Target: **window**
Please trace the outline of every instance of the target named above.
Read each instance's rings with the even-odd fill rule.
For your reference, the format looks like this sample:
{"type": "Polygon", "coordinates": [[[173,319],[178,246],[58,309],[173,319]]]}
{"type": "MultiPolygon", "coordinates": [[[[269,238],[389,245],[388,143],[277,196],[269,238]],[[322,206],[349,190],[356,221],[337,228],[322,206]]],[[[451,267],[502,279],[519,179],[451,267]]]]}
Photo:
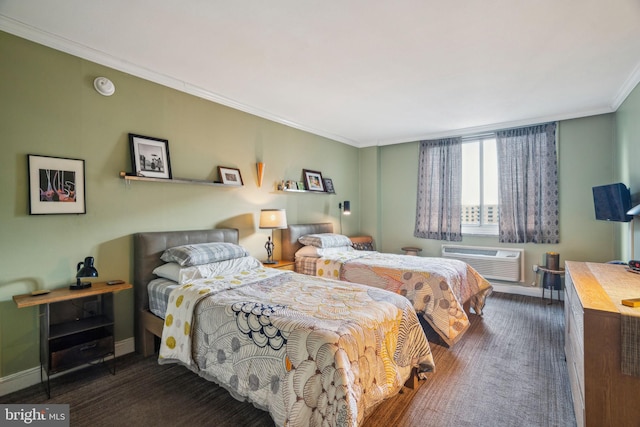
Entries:
{"type": "Polygon", "coordinates": [[[498,205],[498,169],[496,143],[496,139],[494,134],[464,138],[462,146],[462,214],[461,212],[462,234],[491,235],[498,235],[499,212],[498,205]]]}

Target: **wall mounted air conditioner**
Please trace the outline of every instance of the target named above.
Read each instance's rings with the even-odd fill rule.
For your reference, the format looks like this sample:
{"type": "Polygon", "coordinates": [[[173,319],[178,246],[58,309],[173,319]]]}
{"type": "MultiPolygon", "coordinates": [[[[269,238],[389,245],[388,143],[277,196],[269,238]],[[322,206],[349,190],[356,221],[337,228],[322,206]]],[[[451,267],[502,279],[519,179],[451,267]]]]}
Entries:
{"type": "Polygon", "coordinates": [[[467,263],[487,279],[491,279],[512,282],[519,282],[524,280],[524,249],[512,249],[468,246],[454,245],[446,244],[442,246],[442,257],[457,259],[467,263]]]}

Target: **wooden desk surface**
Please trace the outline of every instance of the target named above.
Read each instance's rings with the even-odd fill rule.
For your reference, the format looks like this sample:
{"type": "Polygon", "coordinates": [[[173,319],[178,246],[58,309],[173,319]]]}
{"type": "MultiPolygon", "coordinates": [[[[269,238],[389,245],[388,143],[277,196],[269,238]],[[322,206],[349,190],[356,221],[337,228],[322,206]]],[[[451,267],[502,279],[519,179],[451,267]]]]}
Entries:
{"type": "Polygon", "coordinates": [[[13,299],[19,309],[21,308],[34,306],[90,296],[114,292],[118,292],[123,290],[132,288],[132,284],[126,283],[111,285],[107,285],[106,282],[95,282],[91,287],[78,290],[72,290],[68,288],[60,288],[51,290],[51,292],[45,294],[34,296],[30,294],[14,295],[13,299]]]}

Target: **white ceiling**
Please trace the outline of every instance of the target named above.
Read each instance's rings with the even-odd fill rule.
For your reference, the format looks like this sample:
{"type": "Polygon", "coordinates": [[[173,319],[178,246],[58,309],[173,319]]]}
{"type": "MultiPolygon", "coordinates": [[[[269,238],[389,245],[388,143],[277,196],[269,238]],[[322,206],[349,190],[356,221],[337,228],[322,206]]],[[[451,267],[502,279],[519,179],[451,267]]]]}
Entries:
{"type": "Polygon", "coordinates": [[[0,30],[244,111],[358,147],[396,143],[470,133],[615,111],[640,80],[640,0],[548,0],[526,1],[500,0],[466,1],[420,0],[227,0],[0,0],[0,30]]]}

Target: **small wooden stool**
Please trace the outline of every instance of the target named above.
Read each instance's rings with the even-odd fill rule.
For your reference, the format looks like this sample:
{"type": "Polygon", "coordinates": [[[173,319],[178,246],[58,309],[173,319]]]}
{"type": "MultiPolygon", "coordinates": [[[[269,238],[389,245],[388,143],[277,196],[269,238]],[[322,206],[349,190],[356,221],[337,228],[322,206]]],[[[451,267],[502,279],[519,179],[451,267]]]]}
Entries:
{"type": "Polygon", "coordinates": [[[406,246],[408,247],[402,247],[401,249],[406,252],[405,253],[406,255],[417,256],[419,252],[423,251],[422,250],[421,248],[406,246]]]}

